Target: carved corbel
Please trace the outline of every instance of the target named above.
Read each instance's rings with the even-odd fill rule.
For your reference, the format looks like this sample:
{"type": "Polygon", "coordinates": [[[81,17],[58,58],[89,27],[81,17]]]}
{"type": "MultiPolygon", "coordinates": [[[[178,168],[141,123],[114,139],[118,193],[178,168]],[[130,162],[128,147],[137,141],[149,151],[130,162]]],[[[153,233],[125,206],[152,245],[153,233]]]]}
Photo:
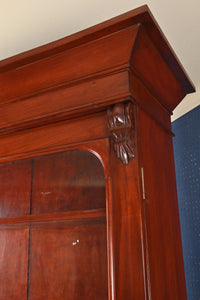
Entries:
{"type": "Polygon", "coordinates": [[[134,122],[133,105],[130,101],[129,103],[121,103],[114,105],[114,107],[108,109],[107,113],[108,115],[108,125],[113,141],[113,149],[118,159],[120,159],[122,163],[126,165],[133,159],[134,155],[134,122]]]}

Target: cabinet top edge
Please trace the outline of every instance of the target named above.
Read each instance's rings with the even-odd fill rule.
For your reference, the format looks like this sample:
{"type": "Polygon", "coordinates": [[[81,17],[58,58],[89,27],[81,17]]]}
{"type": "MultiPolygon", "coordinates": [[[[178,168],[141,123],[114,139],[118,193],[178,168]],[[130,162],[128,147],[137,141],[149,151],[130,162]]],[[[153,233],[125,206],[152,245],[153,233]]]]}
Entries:
{"type": "Polygon", "coordinates": [[[153,16],[147,5],[142,6],[113,18],[81,31],[58,40],[11,57],[4,60],[0,61],[0,73],[6,72],[40,60],[51,56],[72,48],[76,47],[107,35],[138,24],[142,24],[150,38],[153,42],[163,58],[165,60],[172,72],[178,80],[181,85],[187,93],[191,93],[195,91],[193,83],[191,82],[184,69],[170,45],[160,28],[153,16]]]}

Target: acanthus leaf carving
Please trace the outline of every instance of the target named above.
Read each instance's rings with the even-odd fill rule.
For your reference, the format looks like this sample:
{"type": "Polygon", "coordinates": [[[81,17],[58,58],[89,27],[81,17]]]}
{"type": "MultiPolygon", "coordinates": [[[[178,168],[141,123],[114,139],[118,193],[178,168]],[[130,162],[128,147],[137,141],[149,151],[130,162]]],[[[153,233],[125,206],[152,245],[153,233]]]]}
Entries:
{"type": "Polygon", "coordinates": [[[114,105],[114,107],[108,109],[107,113],[108,115],[108,125],[111,135],[113,139],[113,148],[117,158],[121,160],[123,164],[128,165],[128,164],[134,157],[135,156],[134,151],[135,147],[134,142],[134,121],[133,104],[130,102],[126,103],[121,103],[114,105]]]}

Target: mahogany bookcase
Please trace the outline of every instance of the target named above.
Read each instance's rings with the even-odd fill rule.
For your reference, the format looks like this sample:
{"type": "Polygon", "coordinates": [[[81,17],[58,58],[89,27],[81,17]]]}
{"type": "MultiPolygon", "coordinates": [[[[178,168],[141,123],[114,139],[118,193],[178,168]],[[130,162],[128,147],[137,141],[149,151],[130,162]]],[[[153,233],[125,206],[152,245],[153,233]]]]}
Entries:
{"type": "Polygon", "coordinates": [[[120,16],[65,38],[0,62],[0,253],[0,299],[5,300],[77,300],[81,299],[94,300],[185,300],[186,294],[174,168],[170,114],[186,94],[193,92],[194,88],[147,7],[143,6],[120,16]]]}

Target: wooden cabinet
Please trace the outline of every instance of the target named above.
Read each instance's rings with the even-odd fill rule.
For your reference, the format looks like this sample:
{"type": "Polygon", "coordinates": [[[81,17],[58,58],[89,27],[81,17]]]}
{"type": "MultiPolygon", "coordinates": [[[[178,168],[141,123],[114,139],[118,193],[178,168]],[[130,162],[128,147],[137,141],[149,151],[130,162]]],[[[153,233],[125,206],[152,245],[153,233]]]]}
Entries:
{"type": "Polygon", "coordinates": [[[86,30],[50,44],[21,54],[0,62],[0,238],[0,300],[55,300],[60,299],[77,300],[81,299],[122,300],[144,299],[161,300],[185,300],[186,295],[174,169],[170,115],[172,111],[187,93],[193,92],[194,88],[182,68],[147,7],[144,6],[86,30]]]}

